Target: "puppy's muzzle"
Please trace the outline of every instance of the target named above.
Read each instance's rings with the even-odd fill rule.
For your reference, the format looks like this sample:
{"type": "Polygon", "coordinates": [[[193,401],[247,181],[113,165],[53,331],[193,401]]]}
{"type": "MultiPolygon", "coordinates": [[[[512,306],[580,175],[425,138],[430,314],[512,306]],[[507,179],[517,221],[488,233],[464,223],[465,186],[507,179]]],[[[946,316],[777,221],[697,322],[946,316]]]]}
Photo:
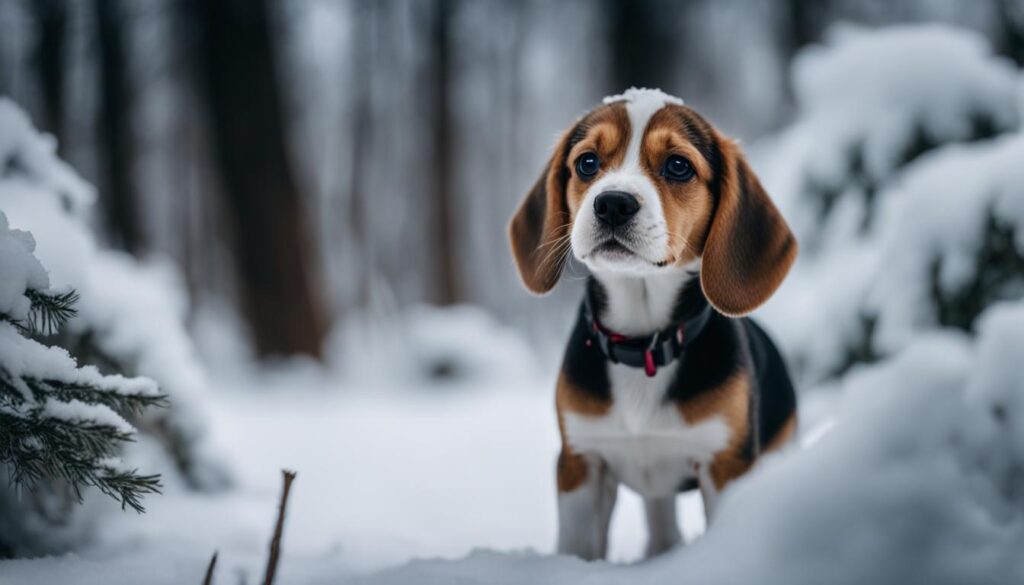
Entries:
{"type": "Polygon", "coordinates": [[[640,204],[636,197],[631,194],[621,191],[606,191],[599,194],[594,200],[594,212],[597,219],[603,224],[611,228],[615,228],[625,224],[636,215],[640,208],[640,204]]]}

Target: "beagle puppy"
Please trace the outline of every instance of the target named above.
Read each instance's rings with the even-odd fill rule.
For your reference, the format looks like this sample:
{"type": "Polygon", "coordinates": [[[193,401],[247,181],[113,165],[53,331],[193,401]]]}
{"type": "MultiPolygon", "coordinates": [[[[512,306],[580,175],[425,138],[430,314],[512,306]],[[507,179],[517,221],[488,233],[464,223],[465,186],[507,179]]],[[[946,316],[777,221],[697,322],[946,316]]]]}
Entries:
{"type": "Polygon", "coordinates": [[[798,252],[795,238],[736,144],[679,99],[655,90],[634,88],[589,112],[561,136],[545,169],[510,222],[511,247],[518,270],[528,290],[543,295],[556,284],[569,252],[590,269],[586,293],[566,349],[556,389],[556,405],[562,448],[557,461],[558,551],[590,560],[606,556],[607,531],[620,482],[643,497],[649,534],[647,556],[657,555],[681,542],[674,503],[678,492],[700,488],[709,521],[713,515],[716,497],[727,484],[747,471],[761,454],[777,448],[793,436],[797,420],[795,392],[782,357],[763,329],[744,316],[767,300],[786,275],[798,252]]]}

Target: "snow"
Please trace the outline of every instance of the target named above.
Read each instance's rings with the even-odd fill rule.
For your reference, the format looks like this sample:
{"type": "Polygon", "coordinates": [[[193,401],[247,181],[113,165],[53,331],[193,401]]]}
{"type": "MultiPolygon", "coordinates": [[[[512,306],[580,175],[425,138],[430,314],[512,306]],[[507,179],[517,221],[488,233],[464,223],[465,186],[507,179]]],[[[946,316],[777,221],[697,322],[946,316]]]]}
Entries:
{"type": "MultiPolygon", "coordinates": [[[[78,368],[74,359],[62,348],[45,346],[24,337],[11,323],[0,321],[0,363],[12,377],[11,382],[31,402],[31,395],[20,378],[26,377],[44,380],[58,380],[71,383],[97,386],[129,394],[154,395],[158,393],[154,382],[143,378],[127,379],[121,376],[102,376],[95,367],[78,368]]],[[[43,266],[34,254],[36,246],[32,233],[10,229],[6,215],[0,210],[0,310],[0,314],[15,321],[26,321],[31,304],[25,294],[27,290],[44,291],[49,290],[49,278],[43,266]]],[[[47,404],[46,409],[49,414],[66,416],[74,411],[94,414],[104,408],[83,409],[85,405],[47,404]]],[[[127,424],[115,415],[118,424],[127,424]]]]}
{"type": "MultiPolygon", "coordinates": [[[[845,220],[846,228],[821,221],[821,194],[833,192],[845,199],[860,199],[874,187],[890,180],[908,152],[931,143],[938,145],[977,138],[980,132],[1008,131],[1020,127],[1021,108],[1020,73],[1008,59],[993,56],[989,43],[978,34],[944,25],[892,26],[871,31],[850,26],[834,29],[823,45],[810,47],[798,55],[794,65],[793,82],[800,114],[796,122],[771,144],[764,145],[768,187],[800,235],[831,233],[834,240],[847,241],[853,233],[848,227],[860,222],[845,220]]],[[[862,200],[843,216],[862,216],[870,212],[862,200]]],[[[804,238],[804,252],[817,243],[815,238],[804,238]]]]}
{"type": "Polygon", "coordinates": [[[60,162],[56,156],[56,143],[52,136],[40,134],[35,131],[25,113],[8,98],[0,96],[0,169],[0,177],[9,178],[20,176],[32,177],[42,189],[58,195],[63,205],[72,212],[79,212],[93,203],[96,198],[95,189],[85,181],[70,167],[60,162]]]}
{"type": "MultiPolygon", "coordinates": [[[[991,267],[979,264],[978,254],[984,245],[990,216],[1006,227],[1016,227],[1017,250],[1024,249],[1024,176],[1019,162],[1024,156],[1024,140],[1019,130],[1022,95],[1019,71],[1002,58],[994,57],[981,36],[943,26],[932,25],[875,30],[841,29],[825,44],[800,54],[794,74],[801,111],[796,122],[779,136],[755,146],[755,168],[799,237],[801,253],[787,280],[760,314],[785,347],[800,380],[817,384],[844,369],[854,353],[888,356],[911,342],[918,334],[941,327],[934,286],[948,297],[962,292],[975,278],[986,280],[991,267]],[[979,135],[971,120],[986,119],[998,136],[979,135]],[[908,151],[924,133],[926,149],[908,161],[908,151]],[[938,281],[933,285],[932,269],[938,266],[938,281]]],[[[1014,298],[1024,287],[1024,276],[998,290],[998,298],[1014,298]]]]}
{"type": "Polygon", "coordinates": [[[666,93],[659,89],[653,88],[641,88],[631,87],[621,94],[607,96],[603,98],[602,103],[605,105],[623,101],[632,103],[641,109],[651,108],[652,110],[656,110],[668,104],[680,105],[684,105],[684,101],[680,98],[666,93]]]}
{"type": "Polygon", "coordinates": [[[416,305],[389,319],[351,318],[331,334],[332,360],[338,373],[348,381],[363,385],[413,384],[424,381],[430,384],[469,387],[495,379],[507,381],[518,380],[528,384],[536,380],[538,354],[519,332],[500,322],[487,312],[478,307],[466,305],[439,307],[416,305]]]}
{"type": "Polygon", "coordinates": [[[844,27],[834,30],[826,46],[811,48],[801,53],[794,64],[794,86],[799,106],[809,120],[831,135],[822,141],[829,147],[819,154],[823,162],[814,169],[824,172],[815,178],[827,181],[826,173],[843,164],[848,156],[844,149],[858,147],[863,149],[865,169],[870,177],[880,181],[894,170],[894,163],[908,146],[917,125],[930,140],[940,143],[968,139],[972,133],[972,115],[984,115],[999,130],[1019,125],[1018,70],[1009,60],[993,57],[988,41],[976,34],[941,25],[928,26],[896,27],[875,31],[844,27]]]}
{"type": "MultiPolygon", "coordinates": [[[[328,583],[341,577],[362,575],[419,558],[457,559],[480,547],[512,553],[527,549],[550,552],[555,538],[554,464],[559,444],[550,390],[554,380],[537,381],[531,387],[493,381],[472,391],[464,389],[439,394],[411,385],[361,393],[355,387],[339,394],[335,381],[325,377],[320,384],[297,388],[282,380],[269,387],[254,379],[219,380],[222,391],[211,396],[210,415],[220,423],[212,428],[209,439],[224,456],[237,483],[231,492],[197,493],[171,485],[160,497],[146,498],[146,515],[122,514],[115,504],[106,506],[102,526],[89,545],[70,556],[0,563],[0,583],[60,582],[62,577],[81,574],[79,582],[132,583],[141,567],[153,566],[146,583],[198,582],[213,550],[220,550],[218,580],[232,582],[240,569],[254,582],[261,576],[281,483],[281,468],[297,470],[285,533],[281,583],[328,583]]],[[[643,511],[638,497],[623,491],[612,529],[612,559],[635,560],[643,553],[643,511]]],[[[703,528],[699,498],[686,496],[680,514],[687,536],[693,539],[703,528]]],[[[125,457],[147,448],[144,440],[125,457]]]]}
{"type": "MultiPolygon", "coordinates": [[[[952,293],[966,286],[983,267],[976,266],[976,255],[985,236],[986,222],[990,215],[1003,225],[1015,226],[1016,247],[1024,251],[1024,140],[1024,134],[1016,134],[973,146],[954,145],[943,149],[908,172],[901,182],[885,200],[886,207],[880,214],[879,238],[885,260],[876,274],[869,301],[879,314],[879,343],[888,350],[908,342],[918,330],[935,324],[933,315],[920,315],[916,308],[928,306],[931,292],[928,288],[930,270],[933,262],[938,262],[938,286],[945,292],[952,293]]],[[[1023,273],[1018,280],[1018,292],[1024,283],[1023,273]]]]}
{"type": "Polygon", "coordinates": [[[43,405],[42,414],[46,417],[73,423],[90,422],[111,427],[125,434],[134,433],[135,429],[125,420],[107,407],[94,404],[87,404],[77,400],[66,402],[54,400],[47,400],[43,405]]]}
{"type": "MultiPolygon", "coordinates": [[[[1024,251],[1024,166],[1024,134],[1010,134],[991,140],[945,146],[912,163],[892,186],[883,190],[873,230],[842,245],[837,245],[818,257],[801,259],[777,298],[770,302],[763,314],[802,363],[805,377],[816,380],[839,365],[847,349],[863,342],[862,318],[868,314],[878,318],[872,341],[878,351],[889,354],[911,342],[921,332],[938,328],[931,272],[936,265],[939,290],[950,295],[966,288],[985,268],[976,259],[984,241],[990,216],[1002,225],[1015,226],[1016,248],[1024,251]],[[801,319],[790,319],[793,314],[803,315],[801,319]]],[[[1024,275],[1020,275],[1001,292],[1003,298],[1014,298],[1024,287],[1024,275]]]]}
{"type": "MultiPolygon", "coordinates": [[[[61,347],[48,347],[24,337],[10,324],[0,322],[0,362],[12,376],[34,378],[44,380],[57,380],[74,384],[92,385],[126,394],[154,396],[159,392],[153,381],[145,378],[136,378],[128,379],[118,375],[103,376],[93,365],[78,368],[74,359],[61,347]]],[[[23,388],[20,380],[16,379],[12,381],[17,386],[23,388]]]]}
{"type": "Polygon", "coordinates": [[[24,321],[28,316],[31,305],[30,300],[23,295],[27,289],[43,290],[49,287],[49,279],[42,266],[33,254],[35,247],[35,242],[30,233],[18,230],[10,230],[5,213],[0,210],[0,274],[5,275],[0,281],[0,314],[16,321],[24,321]]]}

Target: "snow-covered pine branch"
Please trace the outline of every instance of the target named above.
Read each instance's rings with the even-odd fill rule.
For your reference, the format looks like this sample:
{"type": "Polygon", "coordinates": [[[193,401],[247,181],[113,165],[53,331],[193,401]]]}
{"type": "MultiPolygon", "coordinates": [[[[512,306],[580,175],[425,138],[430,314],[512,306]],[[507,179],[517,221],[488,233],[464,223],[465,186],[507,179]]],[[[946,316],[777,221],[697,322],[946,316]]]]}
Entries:
{"type": "MultiPolygon", "coordinates": [[[[12,101],[0,96],[0,207],[14,227],[30,232],[38,245],[34,254],[48,268],[50,288],[21,286],[15,293],[24,303],[24,290],[49,291],[46,298],[29,298],[18,318],[21,326],[30,328],[33,337],[66,348],[79,363],[96,365],[108,373],[132,373],[153,379],[170,399],[167,408],[151,409],[129,419],[147,440],[154,439],[160,447],[158,456],[169,455],[174,465],[163,472],[172,484],[180,478],[187,486],[199,489],[220,489],[231,481],[205,437],[207,426],[203,399],[209,384],[184,325],[189,302],[176,267],[156,257],[142,261],[98,244],[89,222],[97,197],[96,190],[57,156],[54,138],[35,129],[26,114],[12,101]],[[56,336],[47,329],[66,317],[67,323],[56,336]],[[82,297],[78,304],[59,296],[73,290],[82,297]],[[76,309],[74,316],[60,310],[69,305],[76,309]]],[[[29,549],[30,554],[63,550],[59,548],[29,549]]],[[[0,517],[5,505],[4,495],[0,493],[0,517]]]]}
{"type": "Polygon", "coordinates": [[[138,414],[147,407],[166,404],[153,381],[142,378],[128,378],[118,375],[103,375],[93,366],[80,367],[63,348],[45,346],[26,336],[33,333],[54,334],[75,312],[75,291],[50,292],[47,274],[33,254],[35,243],[30,233],[9,229],[6,216],[0,211],[0,392],[0,462],[7,467],[11,482],[31,490],[42,480],[61,480],[69,486],[80,501],[83,487],[94,487],[140,513],[143,509],[141,499],[145,494],[159,492],[159,475],[140,475],[137,470],[124,467],[117,457],[124,443],[132,440],[134,429],[123,417],[138,414]]]}

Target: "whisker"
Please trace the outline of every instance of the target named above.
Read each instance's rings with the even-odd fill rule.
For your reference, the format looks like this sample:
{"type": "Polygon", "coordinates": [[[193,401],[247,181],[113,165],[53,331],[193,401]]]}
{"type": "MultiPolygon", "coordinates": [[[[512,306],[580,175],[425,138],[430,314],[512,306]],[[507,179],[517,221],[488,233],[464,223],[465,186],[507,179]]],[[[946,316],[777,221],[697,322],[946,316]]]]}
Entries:
{"type": "Polygon", "coordinates": [[[560,240],[558,244],[550,248],[539,264],[538,267],[542,269],[552,266],[551,262],[560,260],[564,262],[564,258],[571,247],[571,241],[568,237],[560,240]]]}

